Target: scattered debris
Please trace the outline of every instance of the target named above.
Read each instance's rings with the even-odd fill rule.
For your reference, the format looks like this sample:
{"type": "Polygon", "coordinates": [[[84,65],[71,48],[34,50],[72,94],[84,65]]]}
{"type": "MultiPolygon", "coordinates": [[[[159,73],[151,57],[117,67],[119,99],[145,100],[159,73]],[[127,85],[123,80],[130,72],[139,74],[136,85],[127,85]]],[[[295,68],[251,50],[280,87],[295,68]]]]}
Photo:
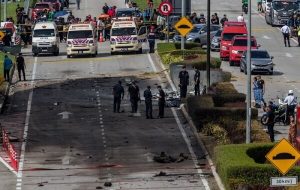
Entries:
{"type": "Polygon", "coordinates": [[[166,172],[160,171],[159,174],[154,175],[154,177],[161,176],[166,176],[168,174],[166,172]]]}
{"type": "Polygon", "coordinates": [[[93,157],[90,155],[89,154],[88,159],[91,159],[93,157]]]}
{"type": "Polygon", "coordinates": [[[112,183],[110,182],[105,182],[104,185],[106,187],[111,187],[112,185],[112,183]]]}
{"type": "Polygon", "coordinates": [[[171,156],[166,154],[165,152],[160,152],[162,153],[158,156],[154,156],[153,159],[155,161],[159,163],[170,163],[177,162],[175,163],[183,162],[183,161],[188,159],[188,156],[184,155],[184,153],[180,153],[178,157],[179,158],[175,158],[171,156]]]}
{"type": "Polygon", "coordinates": [[[77,156],[81,156],[81,154],[80,153],[76,153],[77,156]]]}
{"type": "Polygon", "coordinates": [[[96,189],[103,189],[103,187],[99,186],[97,186],[96,189]]]}

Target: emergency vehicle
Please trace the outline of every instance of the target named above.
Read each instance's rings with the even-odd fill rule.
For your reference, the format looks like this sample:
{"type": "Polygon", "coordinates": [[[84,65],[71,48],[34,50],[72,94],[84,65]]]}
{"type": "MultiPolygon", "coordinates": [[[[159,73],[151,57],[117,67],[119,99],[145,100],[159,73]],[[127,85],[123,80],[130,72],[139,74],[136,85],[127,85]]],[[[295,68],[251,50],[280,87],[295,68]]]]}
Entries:
{"type": "Polygon", "coordinates": [[[60,40],[59,35],[56,24],[53,22],[39,22],[35,24],[32,35],[32,51],[34,56],[36,56],[41,53],[52,53],[57,56],[58,54],[59,56],[59,48],[60,40]]]}
{"type": "Polygon", "coordinates": [[[0,44],[4,43],[2,41],[2,40],[6,34],[9,34],[11,37],[11,43],[12,45],[16,45],[20,44],[20,36],[21,35],[17,34],[17,27],[13,24],[15,23],[9,22],[1,22],[0,27],[0,44]]]}
{"type": "Polygon", "coordinates": [[[133,52],[142,53],[142,45],[145,41],[146,43],[147,35],[147,27],[145,26],[141,26],[140,29],[134,20],[114,20],[112,24],[110,35],[110,40],[111,52],[112,54],[118,52],[133,52]]]}
{"type": "Polygon", "coordinates": [[[74,55],[79,55],[81,54],[96,56],[98,47],[97,42],[97,38],[96,34],[97,34],[95,27],[91,24],[83,23],[80,23],[76,24],[71,24],[68,31],[67,38],[67,57],[69,58],[74,55]]]}
{"type": "Polygon", "coordinates": [[[237,35],[245,35],[247,34],[247,30],[245,22],[226,22],[225,21],[223,30],[221,34],[220,51],[220,58],[224,60],[224,59],[228,59],[230,54],[229,49],[231,45],[233,37],[237,35]]]}

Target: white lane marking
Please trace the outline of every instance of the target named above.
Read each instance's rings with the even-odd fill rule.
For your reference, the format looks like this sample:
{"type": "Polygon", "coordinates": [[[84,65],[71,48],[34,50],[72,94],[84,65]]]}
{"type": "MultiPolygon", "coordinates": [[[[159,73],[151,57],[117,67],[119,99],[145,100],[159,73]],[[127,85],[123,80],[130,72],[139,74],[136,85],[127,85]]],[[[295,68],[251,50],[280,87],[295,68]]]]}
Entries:
{"type": "MultiPolygon", "coordinates": [[[[197,158],[195,152],[194,152],[190,142],[181,124],[177,114],[174,108],[171,108],[172,112],[177,123],[179,129],[185,141],[191,155],[193,161],[198,173],[201,174],[203,173],[202,170],[197,168],[197,158]]],[[[207,156],[207,159],[209,163],[211,166],[213,174],[218,185],[221,190],[225,189],[224,188],[219,176],[218,175],[216,172],[215,168],[213,166],[212,160],[209,159],[209,156],[207,156]]],[[[164,73],[173,91],[177,91],[175,85],[171,79],[163,64],[160,62],[159,62],[161,67],[164,71],[164,73]]],[[[204,178],[206,177],[200,177],[203,184],[206,190],[210,190],[210,188],[208,184],[208,181],[204,178]]],[[[148,58],[154,71],[158,72],[153,62],[152,58],[149,53],[148,56],[148,58]]]]}
{"type": "Polygon", "coordinates": [[[268,36],[264,35],[263,38],[268,40],[272,39],[268,36]]]}
{"type": "MultiPolygon", "coordinates": [[[[197,157],[191,145],[191,143],[187,136],[186,132],[184,130],[182,125],[176,112],[174,108],[171,109],[177,123],[179,129],[183,137],[186,144],[191,155],[192,159],[194,163],[194,166],[197,168],[197,171],[200,175],[201,174],[204,172],[199,168],[196,167],[198,167],[197,162],[197,157]]],[[[203,177],[200,176],[200,178],[206,190],[210,190],[210,188],[208,184],[208,182],[205,177],[201,176],[203,177]]]]}
{"type": "MultiPolygon", "coordinates": [[[[32,77],[30,85],[32,87],[30,92],[27,104],[27,108],[26,115],[24,132],[23,137],[23,142],[22,142],[20,158],[19,163],[19,170],[17,174],[17,178],[20,179],[22,179],[23,173],[24,161],[25,157],[25,153],[27,141],[28,132],[30,116],[31,112],[32,101],[33,97],[34,86],[34,82],[36,75],[37,61],[37,57],[35,57],[34,62],[33,70],[32,73],[32,77]]],[[[19,183],[20,184],[22,185],[23,184],[19,181],[16,185],[17,187],[19,183]]],[[[21,190],[21,187],[17,188],[15,189],[21,190]]]]}
{"type": "Polygon", "coordinates": [[[292,58],[294,56],[290,53],[285,53],[286,57],[292,58]]]}
{"type": "Polygon", "coordinates": [[[1,156],[0,158],[0,162],[3,163],[4,167],[5,166],[13,173],[17,176],[17,172],[5,161],[1,156]]]}

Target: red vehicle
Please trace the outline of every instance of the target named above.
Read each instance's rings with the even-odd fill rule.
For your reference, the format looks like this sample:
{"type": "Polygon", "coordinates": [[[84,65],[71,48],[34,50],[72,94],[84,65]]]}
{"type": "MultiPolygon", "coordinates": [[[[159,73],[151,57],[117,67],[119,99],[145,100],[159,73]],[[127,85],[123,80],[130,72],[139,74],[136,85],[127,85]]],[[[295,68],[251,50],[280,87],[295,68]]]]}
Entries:
{"type": "Polygon", "coordinates": [[[37,17],[39,13],[43,12],[45,10],[49,11],[53,11],[54,10],[52,4],[47,2],[42,2],[40,3],[36,3],[33,9],[32,8],[32,13],[31,18],[32,20],[36,20],[37,17]]]}
{"type": "MultiPolygon", "coordinates": [[[[240,64],[240,60],[244,51],[247,50],[247,36],[245,35],[241,35],[243,36],[236,35],[238,36],[233,37],[231,44],[232,44],[229,48],[229,60],[230,66],[234,66],[236,62],[237,63],[240,64]]],[[[258,45],[256,40],[255,37],[251,37],[251,49],[258,49],[259,45],[258,45]]]]}
{"type": "Polygon", "coordinates": [[[220,57],[222,60],[230,58],[229,57],[229,49],[231,45],[232,38],[237,35],[245,35],[247,34],[247,30],[246,25],[244,22],[225,22],[223,30],[221,35],[220,50],[220,57]]]}
{"type": "Polygon", "coordinates": [[[53,7],[56,11],[60,11],[62,5],[61,4],[59,0],[44,0],[41,2],[44,2],[51,3],[53,7]]]}

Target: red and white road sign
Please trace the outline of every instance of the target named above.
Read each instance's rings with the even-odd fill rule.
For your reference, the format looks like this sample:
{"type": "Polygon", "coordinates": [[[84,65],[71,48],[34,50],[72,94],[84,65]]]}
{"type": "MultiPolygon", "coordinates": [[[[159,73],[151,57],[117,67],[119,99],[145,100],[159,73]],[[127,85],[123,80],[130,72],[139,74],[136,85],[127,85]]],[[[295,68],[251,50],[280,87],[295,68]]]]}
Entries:
{"type": "Polygon", "coordinates": [[[159,5],[159,9],[158,7],[160,13],[165,16],[166,16],[170,15],[173,9],[173,7],[171,3],[167,2],[163,2],[159,5]]]}

